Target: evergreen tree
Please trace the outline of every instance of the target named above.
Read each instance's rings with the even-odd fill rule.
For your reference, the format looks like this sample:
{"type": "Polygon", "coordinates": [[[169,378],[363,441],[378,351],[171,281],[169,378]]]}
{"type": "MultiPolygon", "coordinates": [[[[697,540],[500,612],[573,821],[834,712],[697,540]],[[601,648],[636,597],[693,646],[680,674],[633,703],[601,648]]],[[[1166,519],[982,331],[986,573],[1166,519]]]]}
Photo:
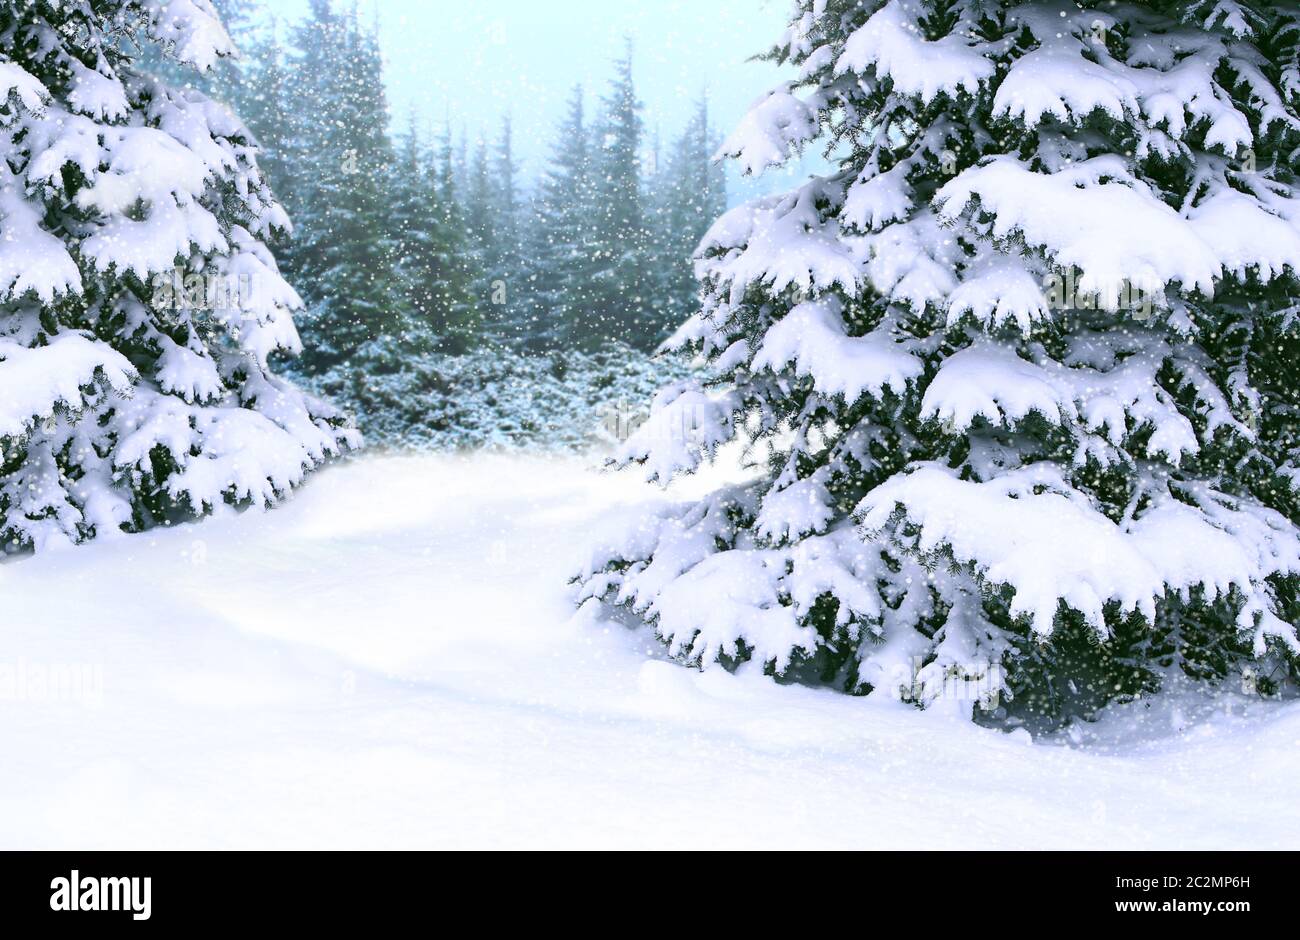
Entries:
{"type": "Polygon", "coordinates": [[[476,311],[476,317],[487,331],[498,325],[488,312],[495,283],[502,277],[497,263],[500,255],[494,219],[496,204],[490,155],[486,141],[480,136],[465,171],[463,214],[469,249],[469,262],[476,276],[471,285],[471,293],[476,311]]]}
{"type": "Polygon", "coordinates": [[[255,135],[259,148],[259,161],[272,187],[292,214],[295,180],[305,174],[292,172],[287,156],[291,153],[294,122],[294,106],[292,80],[281,43],[278,22],[272,18],[264,29],[246,29],[234,35],[241,52],[241,75],[235,100],[237,109],[255,135]]]}
{"type": "Polygon", "coordinates": [[[1296,294],[1300,257],[1300,13],[1295,4],[1260,0],[1160,0],[1127,5],[1024,0],[804,0],[774,57],[800,76],[760,102],[724,147],[750,172],[781,163],[819,138],[832,143],[838,168],[792,191],[726,213],[707,235],[702,255],[706,306],[677,336],[705,353],[716,369],[711,387],[682,384],[661,393],[651,418],[621,455],[661,479],[693,469],[719,445],[743,433],[772,454],[769,474],[643,524],[587,580],[587,594],[612,596],[650,617],[674,654],[695,662],[755,660],[774,672],[971,713],[971,697],[1049,722],[1155,688],[1170,672],[1217,680],[1241,671],[1278,678],[1295,668],[1300,535],[1296,294]]]}
{"type": "Polygon", "coordinates": [[[456,187],[459,192],[467,195],[470,190],[470,169],[468,132],[462,125],[459,142],[455,149],[455,175],[456,187]]]}
{"type": "Polygon", "coordinates": [[[314,170],[295,190],[299,229],[288,256],[288,267],[310,305],[302,326],[312,345],[300,363],[306,371],[323,370],[355,355],[367,344],[382,337],[419,346],[428,339],[405,303],[400,278],[392,267],[396,254],[395,229],[386,185],[394,162],[382,76],[382,62],[374,37],[359,26],[355,13],[337,13],[327,0],[312,0],[310,17],[295,29],[295,45],[299,52],[294,67],[296,101],[291,152],[314,170]]]}
{"type": "Polygon", "coordinates": [[[588,345],[605,331],[593,296],[592,281],[596,267],[595,234],[593,223],[595,211],[589,132],[586,121],[583,89],[577,86],[572,93],[568,113],[557,133],[552,160],[540,183],[527,249],[530,265],[530,317],[524,340],[526,348],[537,350],[588,345]]]}
{"type": "Polygon", "coordinates": [[[435,176],[438,221],[442,229],[440,265],[449,273],[446,303],[448,323],[453,324],[452,335],[463,336],[460,345],[470,344],[481,331],[481,307],[475,302],[474,286],[482,280],[470,242],[465,212],[461,204],[461,183],[463,172],[459,165],[449,123],[440,139],[435,176]]]}
{"type": "Polygon", "coordinates": [[[653,278],[652,300],[659,317],[665,325],[682,322],[699,306],[699,289],[692,260],[701,240],[711,224],[727,207],[725,172],[720,164],[712,159],[718,145],[710,123],[707,99],[702,98],[681,137],[675,142],[652,184],[653,278]]]}
{"type": "Polygon", "coordinates": [[[501,256],[508,259],[516,255],[519,224],[519,210],[518,171],[514,161],[512,124],[508,115],[503,121],[501,132],[496,149],[494,171],[494,218],[501,256]]]}
{"type": "Polygon", "coordinates": [[[604,102],[592,149],[594,269],[591,285],[593,303],[599,311],[605,328],[601,332],[607,338],[616,338],[636,347],[652,346],[661,336],[663,324],[657,323],[648,282],[651,248],[651,238],[645,214],[642,173],[643,107],[634,87],[632,48],[630,42],[625,56],[616,63],[616,74],[604,102]]]}
{"type": "Polygon", "coordinates": [[[388,187],[396,243],[393,267],[415,322],[411,328],[426,331],[432,335],[420,337],[412,346],[436,345],[445,350],[462,351],[468,339],[466,317],[469,306],[468,286],[463,277],[463,270],[455,256],[455,232],[448,228],[453,216],[440,205],[438,165],[426,152],[420,141],[416,120],[412,118],[388,187]]]}
{"type": "Polygon", "coordinates": [[[508,115],[504,120],[491,162],[489,225],[491,229],[491,253],[487,260],[487,266],[492,275],[488,299],[495,339],[517,346],[527,331],[526,303],[530,287],[522,258],[520,198],[513,147],[512,123],[508,115]]]}
{"type": "Polygon", "coordinates": [[[0,228],[0,399],[0,535],[7,550],[39,549],[166,523],[225,503],[269,505],[281,499],[313,467],[357,440],[328,408],[269,372],[268,356],[301,349],[291,315],[300,301],[280,276],[265,242],[288,222],[261,175],[249,132],[235,116],[197,90],[174,87],[139,70],[132,51],[153,45],[187,68],[213,69],[234,47],[207,0],[122,0],[111,3],[0,3],[7,104],[0,122],[0,228]]]}

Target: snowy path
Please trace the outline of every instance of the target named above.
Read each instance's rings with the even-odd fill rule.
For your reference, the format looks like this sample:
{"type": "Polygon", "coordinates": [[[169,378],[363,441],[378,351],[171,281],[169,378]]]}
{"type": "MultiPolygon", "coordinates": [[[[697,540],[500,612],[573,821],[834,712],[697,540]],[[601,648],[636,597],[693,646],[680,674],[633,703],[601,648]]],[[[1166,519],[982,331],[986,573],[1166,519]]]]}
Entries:
{"type": "Polygon", "coordinates": [[[0,738],[7,767],[0,779],[0,847],[842,846],[847,847],[1300,847],[1300,707],[1230,702],[1174,734],[1167,711],[1143,724],[1154,740],[1108,749],[1037,744],[897,708],[806,689],[780,688],[756,675],[699,674],[664,662],[646,635],[571,613],[562,573],[598,517],[656,496],[629,478],[587,474],[576,461],[374,459],[330,470],[277,513],[245,515],[0,567],[6,614],[0,630],[0,663],[10,682],[0,689],[0,738]],[[62,664],[92,664],[103,686],[56,702],[14,682],[17,671],[34,680],[62,664]]]}

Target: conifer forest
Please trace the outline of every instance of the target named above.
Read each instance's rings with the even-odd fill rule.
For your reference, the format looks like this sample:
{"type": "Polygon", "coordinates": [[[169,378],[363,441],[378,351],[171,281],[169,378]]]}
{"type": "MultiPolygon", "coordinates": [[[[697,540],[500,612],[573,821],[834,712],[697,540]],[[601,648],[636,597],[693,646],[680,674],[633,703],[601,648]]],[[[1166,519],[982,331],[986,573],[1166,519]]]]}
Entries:
{"type": "MultiPolygon", "coordinates": [[[[8,615],[0,629],[0,850],[436,849],[1297,850],[1300,836],[1300,4],[1287,0],[558,0],[0,0],[0,575],[8,615]]],[[[1209,914],[1250,909],[1248,883],[1139,879],[1136,864],[1100,872],[1088,904],[1209,914]]],[[[86,863],[51,882],[50,911],[150,914],[149,881],[118,880],[86,863]]],[[[1035,896],[1070,911],[1085,881],[1035,896]]],[[[1186,874],[1241,874],[1220,857],[1186,874]]]]}

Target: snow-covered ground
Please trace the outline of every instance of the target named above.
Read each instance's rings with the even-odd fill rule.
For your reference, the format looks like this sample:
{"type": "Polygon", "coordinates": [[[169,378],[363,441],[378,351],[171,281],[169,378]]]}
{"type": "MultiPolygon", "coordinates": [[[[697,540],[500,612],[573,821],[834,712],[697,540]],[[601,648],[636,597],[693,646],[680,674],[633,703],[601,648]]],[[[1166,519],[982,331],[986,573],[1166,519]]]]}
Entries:
{"type": "Polygon", "coordinates": [[[1155,848],[1300,847],[1300,707],[1228,697],[1176,699],[1119,710],[1082,740],[1030,741],[897,706],[775,684],[755,673],[695,672],[667,662],[648,634],[571,607],[564,576],[594,525],[660,496],[628,476],[588,473],[580,460],[477,458],[371,458],[325,471],[287,506],[268,514],[246,514],[0,566],[6,616],[0,630],[0,847],[564,847],[1155,848]]]}

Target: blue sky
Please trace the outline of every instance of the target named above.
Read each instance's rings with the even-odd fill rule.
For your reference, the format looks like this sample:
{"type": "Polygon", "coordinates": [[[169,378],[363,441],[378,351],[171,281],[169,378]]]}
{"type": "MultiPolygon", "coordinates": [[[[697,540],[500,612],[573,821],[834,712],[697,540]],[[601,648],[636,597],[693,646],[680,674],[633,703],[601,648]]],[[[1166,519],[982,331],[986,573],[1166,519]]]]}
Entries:
{"type": "MultiPolygon", "coordinates": [[[[387,61],[390,100],[395,122],[402,127],[412,111],[435,127],[448,118],[471,134],[496,135],[502,115],[510,113],[525,177],[531,177],[546,159],[573,85],[582,82],[592,105],[604,88],[627,35],[636,43],[635,71],[649,129],[657,127],[666,142],[681,130],[701,93],[708,92],[719,128],[728,132],[755,98],[782,78],[775,66],[745,60],[771,46],[784,28],[790,0],[493,0],[358,0],[362,16],[371,22],[377,13],[381,42],[387,61]]],[[[284,19],[297,19],[306,9],[308,0],[265,0],[269,10],[284,19]]]]}

